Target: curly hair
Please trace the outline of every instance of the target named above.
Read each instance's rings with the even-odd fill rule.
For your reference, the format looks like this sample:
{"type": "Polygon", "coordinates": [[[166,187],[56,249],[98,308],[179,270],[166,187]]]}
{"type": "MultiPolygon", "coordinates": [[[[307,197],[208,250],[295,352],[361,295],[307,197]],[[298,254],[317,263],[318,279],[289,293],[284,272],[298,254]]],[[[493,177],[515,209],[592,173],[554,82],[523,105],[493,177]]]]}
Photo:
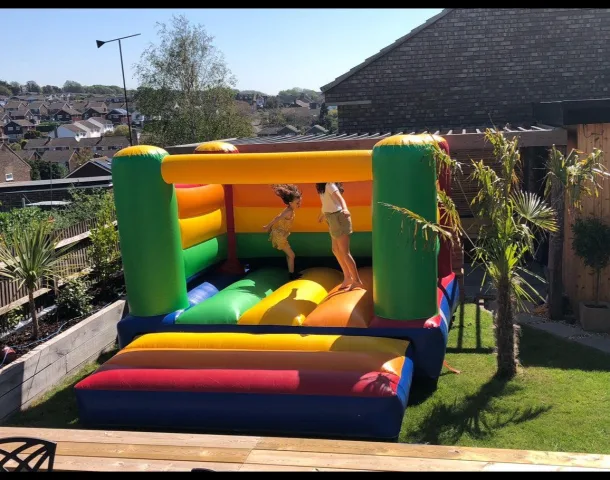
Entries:
{"type": "Polygon", "coordinates": [[[302,194],[297,185],[293,184],[276,184],[271,186],[277,196],[280,197],[285,204],[288,205],[293,201],[297,199],[301,198],[302,194]]]}
{"type": "MultiPolygon", "coordinates": [[[[323,194],[325,193],[326,183],[316,183],[316,189],[318,193],[319,194],[323,194]]],[[[331,182],[336,185],[340,193],[343,194],[344,190],[342,182],[331,182]]]]}

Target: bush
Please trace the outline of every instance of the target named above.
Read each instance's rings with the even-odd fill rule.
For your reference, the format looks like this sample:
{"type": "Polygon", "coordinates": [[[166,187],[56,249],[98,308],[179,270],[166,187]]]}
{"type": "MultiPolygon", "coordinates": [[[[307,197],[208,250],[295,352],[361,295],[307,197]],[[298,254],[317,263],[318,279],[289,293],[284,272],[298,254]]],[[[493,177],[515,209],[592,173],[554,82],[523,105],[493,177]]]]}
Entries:
{"type": "Polygon", "coordinates": [[[119,239],[118,232],[113,223],[115,216],[113,196],[107,191],[102,197],[102,200],[98,211],[96,227],[92,228],[90,238],[92,244],[90,248],[89,253],[93,266],[93,274],[104,286],[116,269],[116,262],[119,256],[118,245],[119,239]]]}
{"type": "Polygon", "coordinates": [[[572,243],[572,248],[576,254],[582,259],[586,267],[591,268],[595,277],[595,301],[599,304],[599,288],[601,272],[610,262],[610,226],[606,224],[596,217],[589,217],[585,218],[578,218],[571,227],[574,235],[572,243]]]}
{"type": "Polygon", "coordinates": [[[57,300],[58,315],[62,318],[66,319],[70,319],[87,315],[92,311],[92,296],[90,295],[86,285],[81,278],[75,278],[66,283],[60,290],[57,300]]]}

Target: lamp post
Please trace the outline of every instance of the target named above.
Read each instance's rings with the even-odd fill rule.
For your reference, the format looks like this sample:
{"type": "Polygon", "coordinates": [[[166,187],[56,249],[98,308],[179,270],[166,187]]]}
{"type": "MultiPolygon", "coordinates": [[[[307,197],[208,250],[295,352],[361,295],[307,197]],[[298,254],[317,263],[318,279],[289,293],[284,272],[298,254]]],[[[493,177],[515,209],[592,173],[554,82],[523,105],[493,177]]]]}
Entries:
{"type": "Polygon", "coordinates": [[[127,95],[124,70],[122,52],[121,40],[137,36],[142,34],[137,34],[127,36],[105,41],[96,40],[97,48],[101,47],[106,43],[118,41],[121,63],[124,91],[125,105],[127,113],[127,118],[129,134],[130,146],[133,146],[132,132],[130,118],[127,95]]]}

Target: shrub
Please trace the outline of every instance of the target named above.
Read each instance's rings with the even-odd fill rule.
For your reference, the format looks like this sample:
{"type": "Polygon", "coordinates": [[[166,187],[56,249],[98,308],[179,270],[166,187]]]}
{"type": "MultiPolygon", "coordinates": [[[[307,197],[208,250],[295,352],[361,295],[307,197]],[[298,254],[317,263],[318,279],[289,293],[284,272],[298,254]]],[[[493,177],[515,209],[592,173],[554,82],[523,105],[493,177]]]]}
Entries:
{"type": "Polygon", "coordinates": [[[67,319],[71,319],[89,314],[92,310],[92,297],[89,293],[85,282],[80,278],[75,278],[66,283],[60,290],[57,300],[58,315],[62,318],[67,319]]]}
{"type": "Polygon", "coordinates": [[[96,227],[92,228],[90,238],[92,244],[89,251],[90,256],[93,268],[93,274],[104,286],[116,269],[116,262],[119,256],[118,248],[118,243],[119,239],[118,232],[113,223],[115,216],[113,197],[110,193],[105,193],[99,206],[96,227]]]}

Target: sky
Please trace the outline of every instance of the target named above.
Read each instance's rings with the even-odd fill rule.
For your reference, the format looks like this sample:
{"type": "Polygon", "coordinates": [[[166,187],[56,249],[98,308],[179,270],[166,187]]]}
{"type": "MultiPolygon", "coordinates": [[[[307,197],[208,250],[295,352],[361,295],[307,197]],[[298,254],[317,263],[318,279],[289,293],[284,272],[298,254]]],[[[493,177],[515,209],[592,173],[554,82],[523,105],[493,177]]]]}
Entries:
{"type": "Polygon", "coordinates": [[[0,9],[3,38],[19,39],[17,53],[0,62],[0,80],[26,82],[33,79],[41,86],[48,84],[62,87],[67,79],[86,85],[122,85],[121,67],[117,41],[97,49],[95,40],[108,40],[137,33],[142,35],[121,41],[127,88],[138,88],[134,65],[149,44],[158,44],[156,22],[169,23],[173,15],[185,14],[192,23],[203,25],[237,80],[236,88],[243,90],[257,90],[274,96],[280,90],[296,87],[318,90],[442,10],[438,9],[0,9]],[[34,27],[24,32],[24,23],[34,27]],[[50,30],[42,25],[55,26],[50,30]]]}

